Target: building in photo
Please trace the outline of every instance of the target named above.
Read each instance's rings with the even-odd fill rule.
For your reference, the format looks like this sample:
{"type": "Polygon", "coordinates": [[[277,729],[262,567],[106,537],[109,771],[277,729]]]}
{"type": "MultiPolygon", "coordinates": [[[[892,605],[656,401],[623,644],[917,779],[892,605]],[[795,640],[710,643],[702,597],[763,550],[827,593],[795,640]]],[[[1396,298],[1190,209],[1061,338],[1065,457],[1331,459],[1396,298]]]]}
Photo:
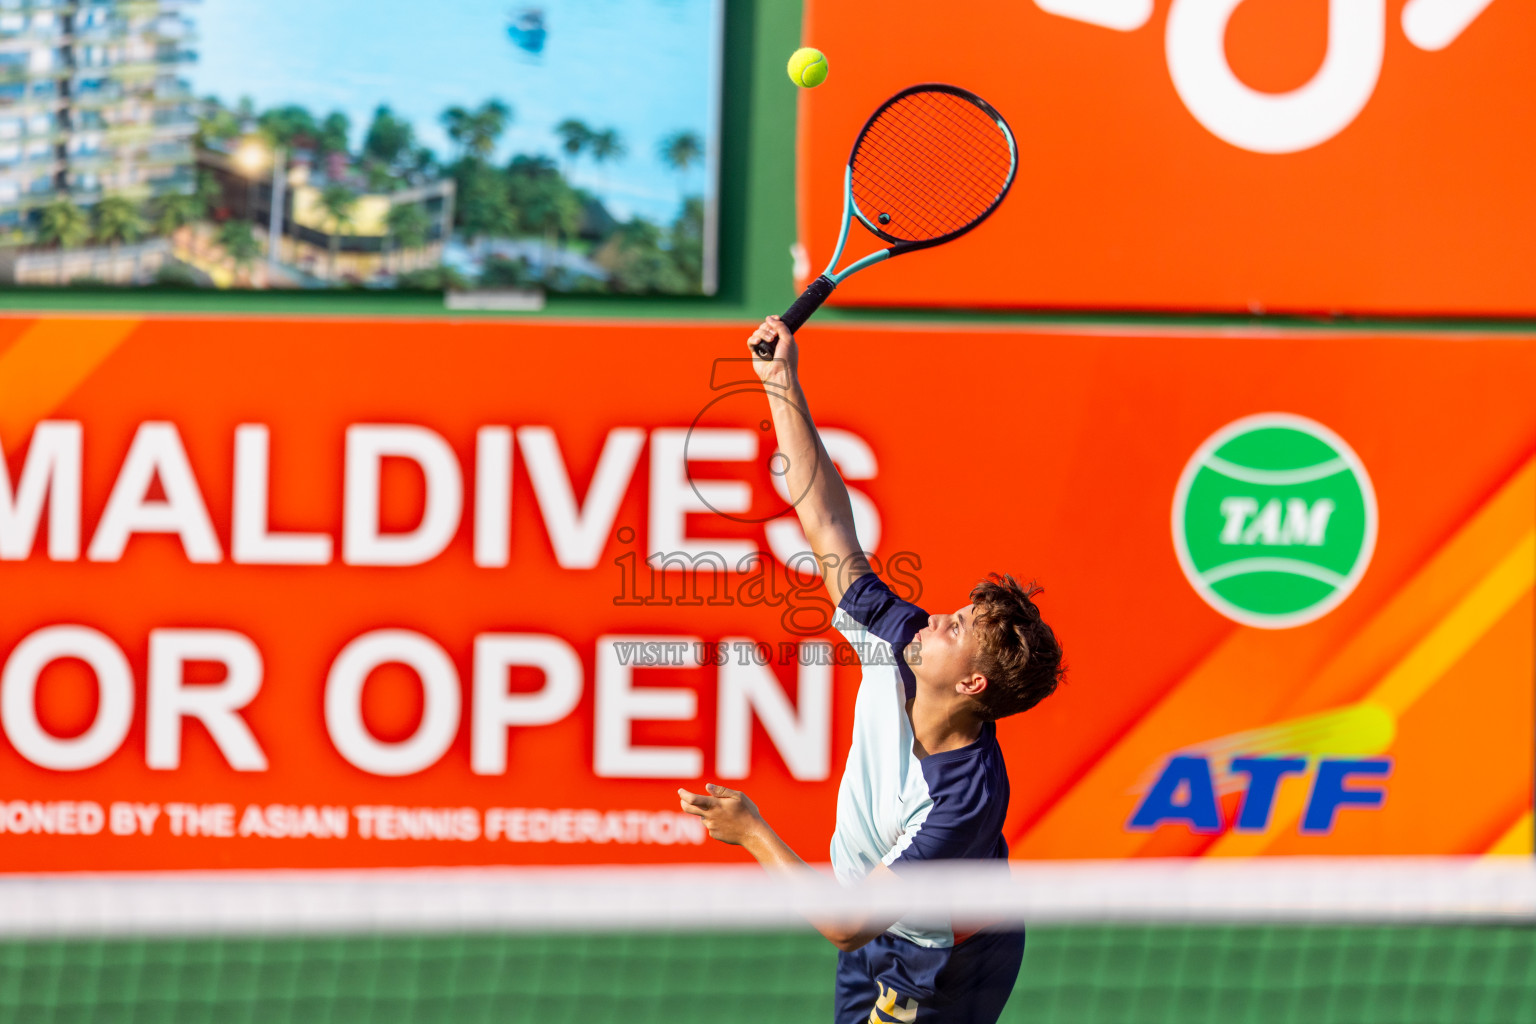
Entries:
{"type": "Polygon", "coordinates": [[[83,280],[130,284],[155,279],[170,251],[169,241],[154,236],[150,206],[167,194],[193,192],[195,185],[192,139],[196,129],[189,87],[178,72],[195,58],[192,23],[186,12],[192,0],[0,0],[0,240],[0,278],[19,284],[63,284],[83,280]]]}
{"type": "Polygon", "coordinates": [[[177,71],[194,58],[188,0],[134,0],[130,2],[55,2],[51,0],[0,0],[0,228],[14,232],[36,227],[36,211],[61,197],[87,208],[110,192],[141,202],[170,191],[191,191],[194,185],[192,139],[196,124],[190,108],[191,92],[177,71]]]}

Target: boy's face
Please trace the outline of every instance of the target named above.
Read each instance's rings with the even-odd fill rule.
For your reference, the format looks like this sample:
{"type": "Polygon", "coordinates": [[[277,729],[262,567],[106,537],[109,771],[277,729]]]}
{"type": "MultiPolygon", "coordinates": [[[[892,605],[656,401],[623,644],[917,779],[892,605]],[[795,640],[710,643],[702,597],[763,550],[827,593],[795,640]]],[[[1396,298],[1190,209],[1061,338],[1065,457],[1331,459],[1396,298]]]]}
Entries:
{"type": "Polygon", "coordinates": [[[903,652],[903,657],[912,668],[920,687],[931,688],[937,696],[955,692],[955,685],[973,675],[977,646],[974,631],[975,605],[969,604],[952,613],[930,615],[928,626],[917,632],[903,652]]]}

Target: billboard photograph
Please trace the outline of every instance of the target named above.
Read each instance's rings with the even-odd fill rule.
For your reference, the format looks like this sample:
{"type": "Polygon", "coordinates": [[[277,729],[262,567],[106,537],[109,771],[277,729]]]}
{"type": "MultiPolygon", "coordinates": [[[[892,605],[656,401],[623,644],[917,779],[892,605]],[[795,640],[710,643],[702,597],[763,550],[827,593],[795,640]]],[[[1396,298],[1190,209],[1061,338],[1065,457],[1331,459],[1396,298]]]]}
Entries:
{"type": "Polygon", "coordinates": [[[413,289],[534,288],[573,293],[706,294],[715,290],[715,177],[722,8],[721,0],[564,0],[514,9],[487,0],[444,6],[408,0],[314,4],[288,0],[163,0],[154,3],[20,6],[0,13],[0,281],[20,285],[174,285],[221,289],[409,288],[413,289]]]}

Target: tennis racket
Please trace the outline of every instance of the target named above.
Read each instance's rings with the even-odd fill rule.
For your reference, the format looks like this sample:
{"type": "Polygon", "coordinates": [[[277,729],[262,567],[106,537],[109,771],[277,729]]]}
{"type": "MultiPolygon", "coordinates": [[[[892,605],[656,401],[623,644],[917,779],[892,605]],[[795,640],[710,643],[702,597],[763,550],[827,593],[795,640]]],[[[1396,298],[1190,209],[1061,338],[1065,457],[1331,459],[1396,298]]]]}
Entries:
{"type": "MultiPolygon", "coordinates": [[[[825,271],[815,279],[781,317],[783,324],[796,333],[842,281],[853,274],[895,256],[948,242],[975,228],[997,208],[1011,187],[1017,168],[1017,148],[1013,134],[1002,116],[988,103],[968,90],[947,84],[931,83],[907,87],[884,102],[866,122],[854,143],[845,174],[842,224],[836,247],[825,271]],[[855,218],[878,238],[892,244],[835,271],[847,241],[851,222],[855,218]]],[[[777,344],[771,340],[758,343],[754,349],[759,358],[771,359],[777,344]]]]}

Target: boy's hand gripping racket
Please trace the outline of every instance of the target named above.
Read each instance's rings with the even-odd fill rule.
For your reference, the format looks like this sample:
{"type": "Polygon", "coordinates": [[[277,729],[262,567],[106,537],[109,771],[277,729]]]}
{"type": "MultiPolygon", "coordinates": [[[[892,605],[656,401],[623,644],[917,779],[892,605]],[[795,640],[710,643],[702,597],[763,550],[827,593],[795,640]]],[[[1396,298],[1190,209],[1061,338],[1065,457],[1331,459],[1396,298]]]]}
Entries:
{"type": "MultiPolygon", "coordinates": [[[[908,87],[884,102],[867,121],[855,141],[846,171],[843,218],[837,245],[825,271],[813,281],[782,317],[783,326],[796,333],[843,279],[863,269],[897,255],[942,244],[963,235],[987,218],[1007,194],[1017,170],[1017,147],[1011,130],[998,112],[974,93],[951,85],[932,83],[908,87]],[[854,216],[877,237],[894,244],[862,258],[836,272],[854,216]]],[[[754,350],[760,359],[771,359],[776,345],[772,340],[758,343],[754,350]]]]}

